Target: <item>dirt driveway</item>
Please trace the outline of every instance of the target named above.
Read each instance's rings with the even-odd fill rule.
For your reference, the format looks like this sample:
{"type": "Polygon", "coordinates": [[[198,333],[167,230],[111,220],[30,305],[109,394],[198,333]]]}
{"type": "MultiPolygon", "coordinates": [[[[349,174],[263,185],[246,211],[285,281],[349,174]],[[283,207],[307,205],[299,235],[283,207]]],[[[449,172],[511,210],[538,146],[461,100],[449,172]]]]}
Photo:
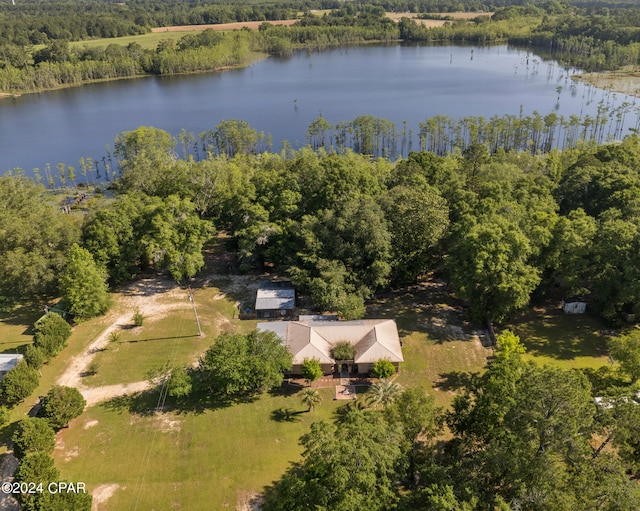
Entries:
{"type": "Polygon", "coordinates": [[[137,308],[147,319],[159,319],[170,311],[182,309],[187,310],[191,307],[186,290],[182,289],[169,279],[155,278],[137,281],[123,290],[124,302],[123,312],[111,313],[111,317],[107,316],[110,325],[80,354],[73,357],[66,371],[59,377],[57,384],[76,388],[83,394],[88,406],[114,398],[121,395],[139,392],[149,389],[152,385],[147,381],[142,381],[126,384],[115,385],[93,388],[89,388],[82,383],[82,377],[98,352],[107,347],[110,335],[126,327],[130,326],[133,313],[137,308]]]}

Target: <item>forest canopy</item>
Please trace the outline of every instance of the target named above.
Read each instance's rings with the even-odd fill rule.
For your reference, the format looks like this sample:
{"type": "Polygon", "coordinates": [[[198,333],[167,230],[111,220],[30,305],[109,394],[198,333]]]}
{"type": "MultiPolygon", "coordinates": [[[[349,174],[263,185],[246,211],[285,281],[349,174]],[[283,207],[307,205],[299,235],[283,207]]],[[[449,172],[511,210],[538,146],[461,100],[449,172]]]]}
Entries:
{"type": "Polygon", "coordinates": [[[55,292],[71,246],[79,242],[111,285],[120,284],[147,270],[167,271],[178,281],[192,277],[204,266],[203,250],[214,231],[229,233],[241,272],[256,268],[286,273],[319,311],[336,311],[344,318],[363,317],[366,301],[382,290],[406,287],[434,271],[444,276],[467,305],[473,320],[503,322],[533,299],[580,296],[589,300],[593,311],[612,324],[628,314],[640,314],[640,289],[637,277],[640,249],[640,215],[637,198],[640,194],[640,138],[631,134],[620,143],[600,145],[589,139],[566,149],[546,152],[496,149],[485,141],[467,142],[465,147],[441,155],[419,150],[395,161],[342,147],[259,152],[256,146],[223,141],[257,139],[247,123],[225,121],[223,129],[211,130],[221,143],[218,150],[204,151],[210,134],[203,134],[201,147],[194,137],[182,136],[180,141],[156,128],[144,127],[119,135],[116,145],[119,164],[118,198],[93,210],[83,219],[47,205],[45,189],[24,178],[6,177],[2,180],[3,248],[6,262],[0,277],[0,293],[5,299],[42,296],[55,292]],[[48,215],[48,222],[33,235],[28,235],[38,223],[34,216],[48,215]],[[31,224],[16,223],[13,214],[31,224]]]}

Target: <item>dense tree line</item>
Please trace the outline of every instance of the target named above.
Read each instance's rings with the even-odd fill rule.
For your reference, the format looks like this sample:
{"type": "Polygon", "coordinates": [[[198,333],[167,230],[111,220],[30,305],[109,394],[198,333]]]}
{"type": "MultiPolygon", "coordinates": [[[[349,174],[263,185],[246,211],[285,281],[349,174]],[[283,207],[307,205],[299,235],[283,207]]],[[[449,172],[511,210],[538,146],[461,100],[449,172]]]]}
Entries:
{"type": "MultiPolygon", "coordinates": [[[[42,44],[55,40],[82,40],[94,38],[107,38],[143,34],[152,28],[176,25],[196,25],[254,21],[265,21],[296,18],[300,13],[316,9],[343,9],[345,4],[336,0],[284,0],[279,2],[263,1],[206,0],[185,3],[172,0],[151,1],[147,0],[131,0],[124,4],[111,1],[86,1],[60,0],[53,2],[38,0],[23,0],[15,3],[7,2],[0,3],[0,40],[20,46],[32,44],[42,44]]],[[[366,9],[370,6],[386,11],[419,13],[434,12],[491,10],[509,5],[524,4],[524,0],[458,0],[454,2],[439,0],[369,0],[347,4],[347,9],[366,9]]],[[[536,4],[544,7],[554,2],[544,1],[529,2],[527,4],[536,4]]]]}
{"type": "MultiPolygon", "coordinates": [[[[492,148],[483,140],[441,155],[418,151],[396,162],[353,152],[347,148],[254,153],[257,134],[243,123],[226,122],[223,131],[213,130],[219,138],[227,134],[235,141],[218,147],[238,149],[233,155],[212,151],[204,155],[195,137],[182,136],[184,159],[176,156],[178,142],[163,131],[145,128],[122,135],[121,141],[131,141],[131,148],[120,147],[120,154],[126,154],[121,181],[124,192],[138,192],[167,198],[174,195],[190,200],[202,216],[212,219],[217,228],[231,233],[242,269],[266,264],[288,274],[300,288],[307,292],[316,308],[337,310],[346,318],[364,314],[364,301],[380,289],[414,282],[421,276],[438,268],[445,270],[459,295],[467,301],[474,319],[501,321],[535,296],[590,295],[594,309],[610,322],[618,321],[622,314],[639,311],[640,293],[635,275],[640,234],[635,191],[640,185],[637,162],[640,150],[638,137],[632,135],[616,146],[588,144],[541,154],[492,148]],[[142,150],[137,144],[145,139],[153,141],[142,150]]],[[[100,234],[92,239],[108,239],[100,234]]]]}
{"type": "Polygon", "coordinates": [[[114,156],[118,165],[120,198],[88,215],[79,234],[79,221],[51,207],[46,230],[57,224],[63,244],[51,246],[55,230],[41,244],[30,227],[16,230],[9,220],[13,211],[23,211],[25,219],[47,207],[40,188],[21,178],[5,178],[4,202],[7,213],[5,251],[5,272],[14,267],[21,271],[0,279],[2,296],[15,298],[16,282],[36,296],[55,291],[62,275],[66,295],[80,304],[100,305],[105,276],[113,286],[149,269],[168,271],[179,281],[195,275],[203,265],[202,249],[214,228],[231,233],[241,270],[266,265],[289,275],[318,309],[339,311],[345,318],[364,315],[364,301],[383,288],[404,286],[435,270],[444,271],[460,297],[468,302],[473,319],[500,321],[528,303],[532,296],[590,296],[593,310],[612,323],[627,314],[640,312],[640,288],[637,283],[640,224],[637,199],[640,189],[640,140],[631,135],[618,144],[598,145],[592,142],[547,152],[507,150],[484,139],[441,153],[421,151],[395,161],[365,153],[376,146],[360,143],[361,155],[348,148],[284,150],[280,153],[261,152],[258,133],[241,121],[226,121],[200,138],[184,133],[177,139],[162,130],[143,128],[119,135],[114,156]],[[83,270],[81,279],[64,270],[73,264],[83,270]],[[48,286],[42,286],[46,272],[52,273],[48,286]],[[32,204],[32,211],[24,211],[25,204],[32,204]],[[81,283],[97,282],[89,289],[81,283]]]}

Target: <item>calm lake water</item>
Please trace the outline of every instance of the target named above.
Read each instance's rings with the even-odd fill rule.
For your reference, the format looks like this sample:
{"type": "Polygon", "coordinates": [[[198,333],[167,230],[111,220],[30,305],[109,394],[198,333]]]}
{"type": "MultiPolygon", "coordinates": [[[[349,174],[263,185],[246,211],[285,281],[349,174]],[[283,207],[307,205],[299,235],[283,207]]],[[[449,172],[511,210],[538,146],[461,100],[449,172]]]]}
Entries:
{"type": "MultiPolygon", "coordinates": [[[[198,135],[226,119],[243,119],[257,130],[272,134],[274,151],[287,139],[295,148],[307,144],[307,126],[320,115],[332,123],[353,119],[361,114],[391,119],[401,130],[403,122],[417,135],[421,121],[439,114],[455,117],[530,114],[536,110],[544,115],[553,111],[560,115],[596,115],[598,101],[605,99],[612,107],[634,99],[620,94],[616,96],[570,80],[568,72],[556,63],[506,46],[476,47],[390,45],[335,49],[314,53],[299,52],[288,58],[271,58],[242,69],[208,74],[110,82],[25,96],[0,101],[0,173],[19,167],[29,170],[63,162],[77,167],[80,156],[101,160],[117,134],[144,125],[157,127],[176,135],[183,129],[198,135]],[[558,101],[558,87],[563,87],[558,101]]],[[[627,116],[627,125],[635,126],[637,113],[627,116]]]]}

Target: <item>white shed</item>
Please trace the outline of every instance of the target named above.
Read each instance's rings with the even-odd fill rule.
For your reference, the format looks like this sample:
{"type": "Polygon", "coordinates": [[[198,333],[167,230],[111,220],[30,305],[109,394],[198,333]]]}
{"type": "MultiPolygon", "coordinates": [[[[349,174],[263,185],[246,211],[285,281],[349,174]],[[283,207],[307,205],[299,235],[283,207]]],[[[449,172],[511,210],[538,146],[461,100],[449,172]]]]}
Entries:
{"type": "Polygon", "coordinates": [[[564,312],[568,314],[584,314],[586,311],[587,303],[578,299],[565,299],[562,303],[562,307],[564,312]]]}
{"type": "Polygon", "coordinates": [[[19,361],[23,359],[23,354],[0,354],[0,379],[2,379],[6,373],[15,367],[19,361]]]}

